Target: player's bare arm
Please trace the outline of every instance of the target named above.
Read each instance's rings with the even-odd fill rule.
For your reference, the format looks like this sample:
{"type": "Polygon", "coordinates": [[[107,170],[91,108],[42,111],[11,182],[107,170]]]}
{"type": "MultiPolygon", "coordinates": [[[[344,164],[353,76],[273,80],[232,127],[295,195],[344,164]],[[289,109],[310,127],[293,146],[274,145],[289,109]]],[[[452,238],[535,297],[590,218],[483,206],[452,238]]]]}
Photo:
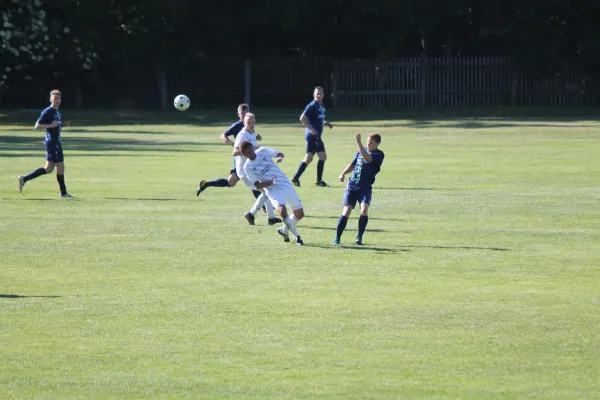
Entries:
{"type": "Polygon", "coordinates": [[[344,182],[345,176],[347,174],[351,172],[354,168],[354,164],[351,163],[343,170],[339,177],[340,182],[344,182]]]}
{"type": "Polygon", "coordinates": [[[324,124],[325,126],[329,127],[330,130],[333,129],[334,125],[333,127],[333,124],[326,120],[325,119],[324,124]]]}
{"type": "Polygon", "coordinates": [[[226,134],[224,132],[222,135],[221,133],[220,139],[226,144],[232,146],[234,146],[234,142],[230,140],[226,134]]]}
{"type": "Polygon", "coordinates": [[[34,129],[38,130],[43,129],[49,129],[54,128],[58,126],[58,121],[53,121],[52,123],[48,124],[41,124],[38,122],[36,122],[34,129]]]}
{"type": "Polygon", "coordinates": [[[316,136],[317,135],[317,131],[313,128],[307,116],[303,113],[300,118],[300,120],[304,126],[305,126],[310,130],[311,134],[316,136]]]}
{"type": "Polygon", "coordinates": [[[361,155],[365,161],[370,162],[372,161],[372,157],[370,153],[365,149],[361,141],[361,137],[360,133],[356,133],[355,136],[356,141],[358,146],[358,149],[361,155]]]}
{"type": "Polygon", "coordinates": [[[259,190],[266,188],[276,183],[276,178],[271,179],[273,180],[269,180],[264,182],[260,182],[258,181],[254,182],[254,186],[259,190]]]}

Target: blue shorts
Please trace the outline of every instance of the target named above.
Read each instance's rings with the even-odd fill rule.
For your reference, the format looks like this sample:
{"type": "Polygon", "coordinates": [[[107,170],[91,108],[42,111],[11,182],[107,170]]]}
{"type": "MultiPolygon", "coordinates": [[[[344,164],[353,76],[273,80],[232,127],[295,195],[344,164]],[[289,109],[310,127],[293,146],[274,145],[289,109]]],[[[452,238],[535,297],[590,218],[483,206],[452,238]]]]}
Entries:
{"type": "Polygon", "coordinates": [[[354,208],[357,202],[361,204],[365,203],[370,205],[372,193],[372,188],[364,189],[351,190],[347,187],[344,193],[343,204],[344,206],[348,205],[354,208]]]}
{"type": "Polygon", "coordinates": [[[47,161],[51,161],[55,163],[59,163],[64,162],[64,157],[63,153],[62,146],[61,144],[50,143],[46,144],[45,143],[46,155],[46,159],[47,161]]]}
{"type": "Polygon", "coordinates": [[[320,135],[314,135],[310,134],[305,136],[306,142],[306,153],[312,153],[312,154],[316,153],[325,152],[325,147],[320,135]]]}

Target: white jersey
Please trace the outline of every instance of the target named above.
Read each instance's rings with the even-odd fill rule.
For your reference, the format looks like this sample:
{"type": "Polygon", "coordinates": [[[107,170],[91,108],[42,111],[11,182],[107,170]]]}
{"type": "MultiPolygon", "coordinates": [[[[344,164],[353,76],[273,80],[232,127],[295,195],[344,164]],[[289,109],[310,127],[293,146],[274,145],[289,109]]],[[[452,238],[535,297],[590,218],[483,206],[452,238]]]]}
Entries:
{"type": "Polygon", "coordinates": [[[244,165],[244,173],[249,180],[253,183],[257,181],[262,182],[269,181],[276,177],[276,183],[264,189],[266,192],[284,188],[294,188],[290,180],[275,163],[272,159],[277,157],[278,152],[272,149],[265,147],[261,147],[255,151],[257,157],[253,160],[247,159],[244,165]]]}
{"type": "MultiPolygon", "coordinates": [[[[250,142],[256,150],[258,146],[255,133],[253,131],[252,133],[248,132],[243,128],[237,135],[233,146],[239,148],[243,142],[250,142]]],[[[248,157],[241,155],[234,157],[236,168],[236,173],[240,179],[241,178],[244,177],[244,165],[248,157]]]]}

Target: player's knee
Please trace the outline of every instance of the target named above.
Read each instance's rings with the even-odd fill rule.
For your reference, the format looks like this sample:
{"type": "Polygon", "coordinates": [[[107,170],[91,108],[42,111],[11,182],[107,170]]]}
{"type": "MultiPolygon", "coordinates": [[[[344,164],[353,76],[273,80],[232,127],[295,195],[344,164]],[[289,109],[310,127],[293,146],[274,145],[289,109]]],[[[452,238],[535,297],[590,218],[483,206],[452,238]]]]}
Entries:
{"type": "Polygon", "coordinates": [[[279,206],[277,209],[282,219],[286,219],[288,217],[287,208],[286,210],[285,206],[279,206]]]}
{"type": "Polygon", "coordinates": [[[54,165],[46,165],[45,168],[44,168],[47,174],[52,173],[54,170],[54,165]]]}
{"type": "Polygon", "coordinates": [[[297,220],[303,219],[304,215],[303,209],[297,209],[299,210],[294,210],[294,215],[297,220]]]}

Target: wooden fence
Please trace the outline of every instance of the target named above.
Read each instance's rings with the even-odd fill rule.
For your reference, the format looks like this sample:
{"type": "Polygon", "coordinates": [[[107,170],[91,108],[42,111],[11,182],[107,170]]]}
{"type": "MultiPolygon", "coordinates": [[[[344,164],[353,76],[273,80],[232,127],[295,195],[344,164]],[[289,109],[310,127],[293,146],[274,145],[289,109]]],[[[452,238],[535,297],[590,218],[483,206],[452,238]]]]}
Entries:
{"type": "Polygon", "coordinates": [[[573,69],[564,71],[551,77],[522,72],[510,59],[493,57],[479,58],[412,58],[388,60],[358,59],[337,60],[334,64],[332,79],[332,99],[334,107],[427,108],[515,105],[556,106],[578,106],[595,105],[599,87],[596,78],[582,73],[573,69]]]}

